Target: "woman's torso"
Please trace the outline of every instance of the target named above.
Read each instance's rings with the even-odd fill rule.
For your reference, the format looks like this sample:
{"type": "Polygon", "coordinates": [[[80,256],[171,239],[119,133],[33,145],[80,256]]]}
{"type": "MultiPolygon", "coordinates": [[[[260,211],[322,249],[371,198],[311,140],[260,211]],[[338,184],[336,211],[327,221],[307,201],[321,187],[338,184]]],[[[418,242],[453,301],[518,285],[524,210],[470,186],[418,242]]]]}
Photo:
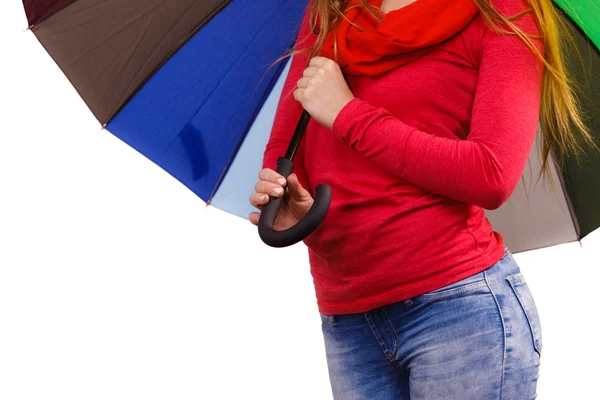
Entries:
{"type": "MultiPolygon", "coordinates": [[[[326,220],[305,242],[309,247],[311,266],[321,312],[346,313],[369,309],[443,286],[469,273],[475,273],[496,262],[503,254],[504,245],[501,236],[493,231],[481,208],[432,193],[393,176],[373,163],[361,154],[335,139],[331,131],[311,120],[306,132],[306,151],[304,164],[313,194],[316,184],[326,183],[332,187],[333,198],[326,220]]],[[[353,95],[377,107],[383,107],[406,124],[433,135],[454,139],[468,138],[471,109],[476,91],[478,68],[484,24],[478,15],[461,33],[420,58],[378,77],[347,76],[353,95]]],[[[411,160],[398,160],[407,164],[411,160]]]]}

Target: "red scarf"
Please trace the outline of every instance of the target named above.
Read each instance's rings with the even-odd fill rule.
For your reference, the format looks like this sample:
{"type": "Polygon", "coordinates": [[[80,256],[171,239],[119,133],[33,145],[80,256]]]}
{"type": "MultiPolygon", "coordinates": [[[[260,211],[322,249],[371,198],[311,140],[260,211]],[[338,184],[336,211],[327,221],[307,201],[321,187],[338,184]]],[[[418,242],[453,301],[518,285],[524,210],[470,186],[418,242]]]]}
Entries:
{"type": "MultiPolygon", "coordinates": [[[[432,50],[434,45],[441,43],[458,33],[476,16],[478,9],[473,0],[418,0],[397,10],[393,10],[384,15],[383,21],[380,25],[369,13],[361,7],[359,0],[349,0],[347,8],[352,8],[347,11],[337,27],[337,61],[345,74],[377,76],[407,63],[432,50]],[[349,21],[365,29],[361,31],[352,25],[349,21]]],[[[321,56],[336,60],[333,51],[334,30],[328,36],[321,50],[321,56]]],[[[383,0],[372,0],[371,4],[379,8],[383,0]]]]}

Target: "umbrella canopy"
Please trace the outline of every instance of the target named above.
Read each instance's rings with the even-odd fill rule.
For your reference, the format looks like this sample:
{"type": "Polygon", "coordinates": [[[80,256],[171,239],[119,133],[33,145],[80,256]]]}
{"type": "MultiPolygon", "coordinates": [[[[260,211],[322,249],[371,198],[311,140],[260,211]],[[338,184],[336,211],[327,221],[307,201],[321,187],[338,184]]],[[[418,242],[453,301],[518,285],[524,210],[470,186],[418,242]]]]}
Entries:
{"type": "Polygon", "coordinates": [[[290,60],[268,67],[294,45],[308,0],[112,0],[23,0],[31,30],[70,81],[102,126],[172,175],[207,203],[246,219],[250,211],[249,196],[253,191],[290,60]]]}
{"type": "MultiPolygon", "coordinates": [[[[290,61],[268,68],[277,58],[294,45],[300,22],[309,0],[157,0],[23,0],[30,28],[76,89],[103,127],[161,167],[210,205],[243,218],[255,210],[248,201],[259,172],[290,61]]],[[[569,158],[562,170],[552,165],[551,172],[560,185],[557,189],[535,182],[541,164],[539,134],[521,182],[511,198],[500,209],[485,212],[495,230],[501,233],[513,253],[579,240],[600,226],[600,155],[591,152],[581,166],[569,158]]],[[[600,7],[594,0],[557,1],[577,40],[577,48],[585,61],[582,67],[576,52],[569,53],[568,59],[579,81],[584,83],[581,95],[588,125],[596,137],[600,136],[600,7]]]]}

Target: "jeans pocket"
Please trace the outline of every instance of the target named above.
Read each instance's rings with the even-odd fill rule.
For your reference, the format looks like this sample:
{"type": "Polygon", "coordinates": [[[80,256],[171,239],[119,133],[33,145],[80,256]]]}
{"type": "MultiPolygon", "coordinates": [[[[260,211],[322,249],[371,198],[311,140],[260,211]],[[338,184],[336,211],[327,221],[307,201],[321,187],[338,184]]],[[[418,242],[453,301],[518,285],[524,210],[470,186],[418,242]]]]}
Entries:
{"type": "Polygon", "coordinates": [[[506,279],[509,283],[519,302],[528,322],[532,337],[534,347],[537,353],[541,356],[542,346],[542,340],[540,319],[535,302],[523,275],[521,271],[518,273],[509,275],[506,279]]]}

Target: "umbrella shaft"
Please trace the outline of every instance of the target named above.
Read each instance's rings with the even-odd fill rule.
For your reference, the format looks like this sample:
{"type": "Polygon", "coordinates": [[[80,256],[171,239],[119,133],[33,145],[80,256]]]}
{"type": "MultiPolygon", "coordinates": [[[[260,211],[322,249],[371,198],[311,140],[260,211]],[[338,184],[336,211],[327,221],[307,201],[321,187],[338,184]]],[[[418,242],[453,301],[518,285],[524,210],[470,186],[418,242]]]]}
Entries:
{"type": "Polygon", "coordinates": [[[304,109],[295,130],[289,146],[286,153],[285,158],[291,161],[293,161],[294,158],[303,136],[307,126],[310,119],[310,114],[304,109]]]}

